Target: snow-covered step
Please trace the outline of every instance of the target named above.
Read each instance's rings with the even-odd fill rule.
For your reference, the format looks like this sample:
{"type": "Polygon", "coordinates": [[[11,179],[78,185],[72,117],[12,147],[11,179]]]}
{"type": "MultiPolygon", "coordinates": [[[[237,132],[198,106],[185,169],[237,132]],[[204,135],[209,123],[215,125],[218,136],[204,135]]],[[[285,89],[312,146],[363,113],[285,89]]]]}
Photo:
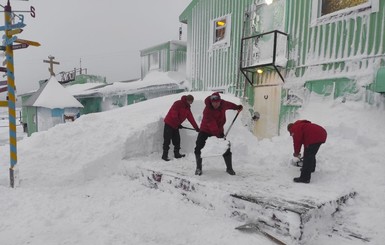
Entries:
{"type": "Polygon", "coordinates": [[[218,210],[223,210],[224,214],[238,219],[245,222],[253,222],[258,224],[262,228],[288,244],[298,244],[310,241],[319,234],[326,234],[331,231],[336,222],[333,216],[337,211],[339,207],[349,199],[354,197],[357,193],[352,191],[341,194],[341,191],[337,191],[325,190],[325,195],[319,195],[321,189],[317,189],[318,198],[313,197],[308,195],[308,192],[304,191],[305,195],[296,195],[291,198],[289,194],[295,187],[299,191],[309,185],[302,184],[292,187],[277,187],[273,188],[255,181],[253,186],[252,177],[240,177],[234,182],[223,182],[209,181],[183,171],[178,173],[163,167],[157,168],[152,166],[151,168],[137,167],[135,171],[130,173],[134,177],[138,178],[147,186],[165,191],[177,192],[193,202],[206,208],[210,208],[218,210]]]}

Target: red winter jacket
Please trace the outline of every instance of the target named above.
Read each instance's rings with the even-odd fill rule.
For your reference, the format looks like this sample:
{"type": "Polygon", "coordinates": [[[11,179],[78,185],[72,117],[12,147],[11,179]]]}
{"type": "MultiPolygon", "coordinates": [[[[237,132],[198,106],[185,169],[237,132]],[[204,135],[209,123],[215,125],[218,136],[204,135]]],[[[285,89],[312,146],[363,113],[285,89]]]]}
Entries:
{"type": "MultiPolygon", "coordinates": [[[[206,106],[203,112],[203,117],[200,128],[200,131],[203,132],[219,137],[223,136],[224,132],[224,126],[226,122],[226,118],[225,114],[226,110],[230,109],[237,110],[237,105],[233,103],[220,99],[220,105],[219,108],[215,109],[212,107],[211,102],[210,96],[208,96],[204,101],[206,106]]],[[[220,98],[219,93],[215,93],[212,95],[216,95],[220,98]]]]}
{"type": "Polygon", "coordinates": [[[186,96],[182,96],[180,100],[176,101],[171,107],[164,120],[165,123],[171,127],[175,129],[177,129],[184,121],[187,117],[188,120],[194,128],[194,129],[199,130],[198,126],[191,112],[190,107],[192,107],[188,103],[186,99],[186,96]]]}
{"type": "Polygon", "coordinates": [[[299,154],[301,150],[301,146],[304,145],[304,147],[306,147],[312,144],[322,143],[326,143],[327,134],[326,130],[322,127],[307,120],[298,120],[293,124],[289,130],[289,131],[293,138],[294,152],[294,154],[299,154]]]}

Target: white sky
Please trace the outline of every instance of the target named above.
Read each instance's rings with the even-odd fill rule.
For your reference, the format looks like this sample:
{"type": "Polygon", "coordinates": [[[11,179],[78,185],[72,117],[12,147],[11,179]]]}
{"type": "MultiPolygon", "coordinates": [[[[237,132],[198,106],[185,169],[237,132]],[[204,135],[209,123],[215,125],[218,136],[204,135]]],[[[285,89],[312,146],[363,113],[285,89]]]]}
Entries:
{"type": "MultiPolygon", "coordinates": [[[[246,222],[231,217],[228,194],[235,192],[265,194],[267,199],[277,197],[292,200],[310,199],[315,202],[329,200],[353,190],[359,194],[347,203],[334,218],[340,224],[339,229],[347,228],[372,239],[370,243],[357,240],[345,240],[335,234],[329,237],[332,222],[316,223],[315,235],[311,240],[312,245],[334,244],[347,245],[382,244],[385,238],[384,209],[385,169],[383,153],[385,130],[377,130],[384,127],[385,117],[383,110],[371,107],[361,101],[343,103],[312,95],[309,99],[310,103],[300,110],[298,119],[308,119],[325,127],[328,132],[327,142],[321,147],[317,157],[317,167],[310,184],[295,184],[292,179],[299,176],[299,169],[289,164],[293,151],[292,140],[287,132],[272,139],[257,140],[244,126],[250,122],[249,114],[243,113],[235,123],[228,136],[233,154],[233,165],[237,175],[232,177],[226,173],[223,157],[212,157],[203,160],[203,176],[194,176],[195,163],[193,151],[197,134],[191,130],[181,130],[182,152],[188,154],[185,158],[164,162],[161,158],[163,124],[162,119],[174,101],[180,98],[181,93],[146,101],[106,112],[84,115],[74,122],[56,126],[45,132],[39,132],[18,142],[18,163],[21,181],[20,187],[13,189],[9,188],[9,145],[0,146],[0,244],[23,244],[40,245],[63,244],[133,244],[154,245],[187,244],[192,245],[275,244],[255,233],[241,233],[233,228],[246,222]],[[185,198],[170,187],[164,191],[151,189],[142,185],[138,177],[138,168],[147,168],[169,173],[176,172],[193,183],[198,183],[207,187],[196,191],[193,196],[195,203],[185,198]]],[[[211,92],[194,92],[193,114],[199,125],[202,118],[203,100],[211,92]]],[[[215,138],[210,138],[205,150],[216,148],[215,138]]],[[[235,115],[234,111],[228,111],[226,130],[235,115]]],[[[224,99],[239,103],[239,99],[229,95],[223,95],[224,99]]],[[[192,126],[186,121],[183,126],[192,126]]],[[[0,127],[1,131],[8,129],[0,127]]]]}
{"type": "MultiPolygon", "coordinates": [[[[49,78],[48,64],[43,62],[50,55],[54,56],[61,65],[53,67],[56,74],[62,71],[69,71],[79,67],[81,58],[82,67],[88,69],[88,74],[106,76],[109,83],[136,78],[140,77],[140,50],[171,40],[179,40],[179,27],[183,25],[183,36],[182,40],[186,40],[186,26],[181,24],[178,17],[192,0],[113,0],[109,1],[93,0],[30,0],[29,2],[11,1],[12,10],[29,10],[31,5],[35,7],[36,17],[32,18],[28,13],[24,13],[26,27],[22,33],[17,35],[19,38],[40,42],[41,47],[32,47],[14,52],[15,74],[16,84],[19,94],[38,88],[38,80],[49,78]]],[[[1,5],[5,5],[7,1],[2,1],[1,5]]]]}

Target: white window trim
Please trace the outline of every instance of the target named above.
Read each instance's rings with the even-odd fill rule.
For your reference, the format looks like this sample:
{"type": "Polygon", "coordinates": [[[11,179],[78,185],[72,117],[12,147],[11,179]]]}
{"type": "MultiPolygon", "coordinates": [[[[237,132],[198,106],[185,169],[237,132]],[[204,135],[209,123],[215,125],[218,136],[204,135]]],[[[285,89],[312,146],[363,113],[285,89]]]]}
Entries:
{"type": "Polygon", "coordinates": [[[379,11],[379,0],[368,0],[368,2],[360,5],[345,9],[340,10],[323,16],[320,16],[321,8],[321,0],[312,0],[311,26],[316,26],[320,24],[324,24],[336,21],[345,18],[351,14],[354,13],[360,12],[361,15],[366,14],[368,14],[379,11]],[[365,9],[368,9],[364,11],[361,11],[365,9]]]}
{"type": "Polygon", "coordinates": [[[212,20],[211,19],[210,28],[210,48],[209,46],[210,51],[218,49],[221,49],[230,47],[231,27],[231,14],[228,14],[212,20]],[[220,20],[222,19],[226,19],[226,25],[225,38],[219,41],[214,43],[214,37],[215,27],[214,25],[216,21],[220,20]]]}

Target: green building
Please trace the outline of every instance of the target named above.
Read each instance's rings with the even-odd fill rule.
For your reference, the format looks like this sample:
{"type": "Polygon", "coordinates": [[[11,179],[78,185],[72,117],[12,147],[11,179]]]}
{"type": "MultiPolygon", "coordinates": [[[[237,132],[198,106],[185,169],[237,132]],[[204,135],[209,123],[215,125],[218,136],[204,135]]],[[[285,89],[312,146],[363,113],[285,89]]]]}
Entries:
{"type": "Polygon", "coordinates": [[[258,137],[269,137],[279,134],[279,129],[295,117],[295,111],[309,100],[310,95],[315,93],[325,97],[343,101],[363,97],[371,104],[383,104],[385,81],[385,28],[385,2],[377,0],[246,0],[242,1],[222,0],[193,0],[181,14],[179,18],[180,22],[187,24],[187,78],[192,84],[193,90],[214,90],[232,93],[245,99],[245,105],[249,105],[250,117],[257,114],[259,119],[253,122],[251,128],[258,137]]]}
{"type": "Polygon", "coordinates": [[[168,71],[179,72],[185,74],[186,68],[186,55],[187,51],[186,42],[173,40],[141,50],[140,49],[141,65],[141,79],[143,80],[147,74],[153,71],[170,72],[168,71]]]}

